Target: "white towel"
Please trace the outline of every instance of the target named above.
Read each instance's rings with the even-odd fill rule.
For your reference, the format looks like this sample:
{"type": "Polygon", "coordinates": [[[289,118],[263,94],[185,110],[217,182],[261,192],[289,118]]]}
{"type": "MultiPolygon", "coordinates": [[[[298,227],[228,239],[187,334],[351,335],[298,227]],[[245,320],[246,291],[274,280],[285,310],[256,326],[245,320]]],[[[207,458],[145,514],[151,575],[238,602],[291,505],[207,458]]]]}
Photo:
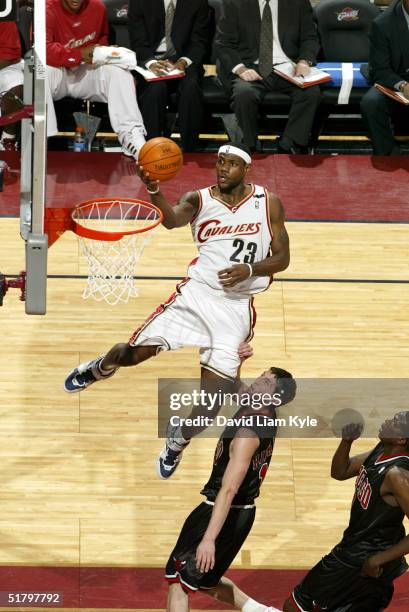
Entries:
{"type": "Polygon", "coordinates": [[[338,104],[348,104],[353,84],[354,74],[353,63],[348,63],[342,62],[342,84],[339,93],[338,100],[338,104]]]}
{"type": "Polygon", "coordinates": [[[136,68],[137,62],[135,52],[129,49],[123,47],[105,46],[98,46],[94,48],[93,57],[93,64],[98,65],[110,64],[111,65],[116,65],[124,69],[132,70],[136,68]]]}

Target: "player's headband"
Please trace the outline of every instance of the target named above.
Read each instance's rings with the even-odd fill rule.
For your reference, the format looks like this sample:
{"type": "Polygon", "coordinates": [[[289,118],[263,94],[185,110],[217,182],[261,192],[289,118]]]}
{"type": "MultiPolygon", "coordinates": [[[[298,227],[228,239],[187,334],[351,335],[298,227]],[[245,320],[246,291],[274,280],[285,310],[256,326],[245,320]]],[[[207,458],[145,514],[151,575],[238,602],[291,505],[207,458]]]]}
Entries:
{"type": "Polygon", "coordinates": [[[252,161],[250,155],[241,149],[232,145],[224,145],[219,148],[218,152],[218,156],[220,156],[220,154],[230,154],[235,155],[239,157],[245,161],[245,163],[250,165],[252,161]]]}

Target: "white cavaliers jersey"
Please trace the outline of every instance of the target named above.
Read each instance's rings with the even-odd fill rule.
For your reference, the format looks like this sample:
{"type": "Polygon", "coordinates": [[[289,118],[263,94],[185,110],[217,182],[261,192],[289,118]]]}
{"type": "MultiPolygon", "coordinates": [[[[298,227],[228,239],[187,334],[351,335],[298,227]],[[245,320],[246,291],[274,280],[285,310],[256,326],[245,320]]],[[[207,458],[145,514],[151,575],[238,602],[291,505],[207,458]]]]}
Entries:
{"type": "Polygon", "coordinates": [[[249,295],[263,291],[268,288],[272,278],[268,277],[252,277],[242,282],[231,289],[224,289],[218,280],[218,272],[237,264],[248,263],[253,264],[261,261],[269,256],[272,233],[269,215],[268,194],[263,187],[251,184],[251,193],[235,206],[231,207],[213,195],[211,187],[198,191],[200,198],[199,209],[191,223],[191,227],[194,240],[200,255],[190,263],[188,270],[188,276],[213,288],[234,294],[249,295]]]}

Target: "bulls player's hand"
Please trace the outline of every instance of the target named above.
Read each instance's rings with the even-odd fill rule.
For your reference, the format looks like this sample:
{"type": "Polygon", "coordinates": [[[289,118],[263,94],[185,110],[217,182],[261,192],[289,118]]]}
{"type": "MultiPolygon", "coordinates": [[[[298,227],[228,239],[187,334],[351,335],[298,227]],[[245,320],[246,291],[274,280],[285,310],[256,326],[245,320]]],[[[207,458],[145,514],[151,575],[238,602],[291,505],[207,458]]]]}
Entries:
{"type": "Polygon", "coordinates": [[[252,347],[249,343],[245,342],[241,342],[238,348],[238,354],[241,361],[242,362],[249,358],[253,356],[253,349],[252,347]]]}
{"type": "Polygon", "coordinates": [[[218,272],[218,277],[221,285],[226,288],[230,288],[234,286],[243,281],[248,279],[250,275],[250,267],[246,264],[238,264],[228,268],[222,270],[218,272]]]}
{"type": "Polygon", "coordinates": [[[361,436],[363,429],[363,425],[360,423],[351,423],[346,425],[342,429],[342,439],[346,441],[353,442],[361,436]]]}
{"type": "Polygon", "coordinates": [[[383,571],[378,555],[373,555],[373,556],[366,558],[363,564],[361,571],[361,575],[376,578],[380,576],[383,571]]]}
{"type": "Polygon", "coordinates": [[[145,171],[141,165],[140,166],[138,162],[136,164],[136,170],[137,174],[146,186],[148,190],[153,192],[157,190],[159,187],[159,181],[151,179],[149,173],[145,171]]]}
{"type": "Polygon", "coordinates": [[[81,58],[85,63],[92,64],[93,60],[93,54],[94,50],[98,45],[93,44],[95,45],[90,45],[81,49],[81,58]]]}
{"type": "Polygon", "coordinates": [[[203,539],[199,545],[196,551],[196,567],[200,572],[205,573],[214,568],[215,562],[215,544],[213,540],[207,540],[203,539]]]}

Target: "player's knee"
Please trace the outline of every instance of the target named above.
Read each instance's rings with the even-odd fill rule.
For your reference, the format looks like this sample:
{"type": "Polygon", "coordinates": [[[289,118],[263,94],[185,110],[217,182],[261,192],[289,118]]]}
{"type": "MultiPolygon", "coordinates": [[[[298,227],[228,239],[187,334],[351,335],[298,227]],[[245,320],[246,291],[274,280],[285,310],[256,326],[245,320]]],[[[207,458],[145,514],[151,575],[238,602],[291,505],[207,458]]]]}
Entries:
{"type": "Polygon", "coordinates": [[[132,81],[132,75],[128,71],[121,68],[115,65],[104,65],[97,67],[101,72],[100,74],[104,80],[108,80],[118,84],[130,81],[132,81]]]}

